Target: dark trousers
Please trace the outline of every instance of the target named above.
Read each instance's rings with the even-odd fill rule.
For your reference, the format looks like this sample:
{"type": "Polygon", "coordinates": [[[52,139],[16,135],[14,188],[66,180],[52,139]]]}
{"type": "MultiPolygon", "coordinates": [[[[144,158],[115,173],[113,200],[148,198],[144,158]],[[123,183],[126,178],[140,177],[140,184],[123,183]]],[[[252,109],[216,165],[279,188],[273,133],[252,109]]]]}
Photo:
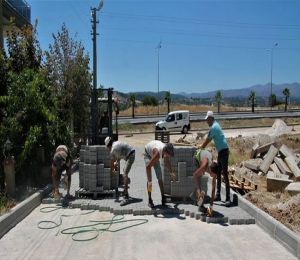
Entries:
{"type": "Polygon", "coordinates": [[[230,188],[228,174],[228,163],[229,153],[229,149],[222,149],[218,154],[218,159],[217,161],[218,165],[217,184],[217,196],[220,196],[221,190],[221,174],[223,175],[225,183],[226,189],[226,201],[229,200],[230,200],[230,188]]]}

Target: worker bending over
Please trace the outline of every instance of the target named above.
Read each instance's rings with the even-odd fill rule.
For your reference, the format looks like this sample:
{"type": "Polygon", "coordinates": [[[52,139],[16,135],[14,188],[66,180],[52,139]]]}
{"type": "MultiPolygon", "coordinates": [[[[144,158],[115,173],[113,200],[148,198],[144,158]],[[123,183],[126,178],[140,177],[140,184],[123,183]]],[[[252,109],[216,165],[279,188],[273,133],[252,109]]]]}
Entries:
{"type": "Polygon", "coordinates": [[[122,206],[127,205],[129,202],[128,185],[128,175],[133,164],[135,160],[135,151],[133,147],[128,144],[124,142],[119,141],[113,142],[112,138],[110,137],[106,137],[105,142],[106,147],[109,149],[111,158],[111,168],[113,173],[115,173],[119,167],[120,165],[120,161],[121,159],[125,160],[126,164],[123,170],[124,176],[124,182],[123,199],[120,204],[122,206]]]}
{"type": "Polygon", "coordinates": [[[164,188],[162,177],[162,172],[160,162],[160,158],[164,159],[164,161],[168,169],[172,180],[175,181],[176,177],[172,170],[170,158],[174,156],[174,149],[173,145],[169,143],[165,144],[160,141],[155,140],[149,142],[145,147],[145,152],[144,157],[146,169],[147,177],[148,202],[149,207],[153,208],[154,206],[153,201],[151,196],[152,188],[152,179],[151,168],[154,168],[159,185],[162,199],[162,204],[164,207],[165,203],[164,188]]]}
{"type": "Polygon", "coordinates": [[[207,210],[208,215],[211,216],[213,215],[213,204],[215,196],[215,190],[218,167],[217,163],[212,161],[212,155],[209,151],[201,149],[197,149],[194,155],[194,161],[197,168],[194,172],[193,175],[193,180],[195,185],[196,191],[196,197],[197,203],[199,207],[202,211],[207,209],[203,206],[205,193],[201,190],[200,184],[200,180],[201,176],[207,172],[209,173],[212,178],[212,188],[210,205],[208,209],[207,210]]]}
{"type": "Polygon", "coordinates": [[[58,189],[58,184],[60,180],[63,171],[66,170],[67,178],[67,192],[66,197],[70,197],[70,191],[72,168],[72,163],[70,151],[68,147],[64,145],[59,145],[56,149],[53,159],[51,168],[52,182],[52,193],[54,197],[56,199],[60,197],[58,189]]]}

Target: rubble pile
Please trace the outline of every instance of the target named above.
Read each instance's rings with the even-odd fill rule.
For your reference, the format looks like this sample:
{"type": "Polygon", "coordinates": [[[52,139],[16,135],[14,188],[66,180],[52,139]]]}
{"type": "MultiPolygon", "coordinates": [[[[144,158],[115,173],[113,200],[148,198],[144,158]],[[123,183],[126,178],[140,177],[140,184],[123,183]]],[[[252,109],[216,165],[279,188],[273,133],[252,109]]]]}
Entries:
{"type": "Polygon", "coordinates": [[[254,176],[266,176],[266,185],[267,191],[287,191],[292,195],[300,193],[300,175],[299,162],[300,164],[299,154],[294,154],[284,143],[281,147],[277,148],[275,142],[271,142],[266,144],[260,145],[257,142],[252,148],[251,154],[249,160],[245,161],[241,164],[241,169],[238,171],[240,175],[246,175],[250,176],[250,179],[254,179],[254,176]]]}

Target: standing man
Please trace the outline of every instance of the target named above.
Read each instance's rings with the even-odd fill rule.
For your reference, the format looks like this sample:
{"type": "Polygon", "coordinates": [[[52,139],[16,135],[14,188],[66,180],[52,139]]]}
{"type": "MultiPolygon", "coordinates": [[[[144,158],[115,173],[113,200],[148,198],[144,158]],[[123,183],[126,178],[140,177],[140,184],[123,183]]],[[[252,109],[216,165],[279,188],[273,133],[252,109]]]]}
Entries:
{"type": "Polygon", "coordinates": [[[113,142],[112,138],[110,137],[106,137],[105,140],[105,144],[108,149],[109,149],[111,158],[111,168],[113,173],[115,173],[117,169],[120,165],[120,160],[122,159],[126,161],[126,164],[123,170],[124,174],[124,182],[123,199],[120,204],[122,206],[127,205],[129,202],[128,185],[128,175],[133,163],[134,163],[135,159],[135,151],[132,146],[126,143],[119,141],[113,142]]]}
{"type": "Polygon", "coordinates": [[[61,177],[63,171],[66,170],[67,178],[67,192],[66,197],[70,197],[70,193],[71,177],[72,172],[71,167],[72,169],[72,163],[70,151],[67,146],[63,145],[59,145],[56,149],[53,159],[51,168],[52,178],[52,191],[53,195],[56,199],[60,197],[58,189],[58,184],[61,177]]]}
{"type": "Polygon", "coordinates": [[[152,179],[151,168],[154,168],[159,185],[162,199],[162,204],[164,207],[165,203],[164,188],[162,177],[162,172],[160,162],[161,157],[166,164],[170,175],[173,182],[176,178],[176,177],[172,170],[170,158],[174,156],[174,148],[172,144],[168,143],[166,144],[160,141],[154,140],[146,144],[144,157],[146,169],[147,177],[148,202],[148,206],[152,208],[154,207],[153,201],[151,196],[152,190],[152,179]]]}
{"type": "Polygon", "coordinates": [[[208,209],[207,208],[208,216],[212,216],[213,214],[213,204],[215,196],[215,187],[218,169],[218,167],[217,163],[212,161],[212,155],[209,151],[200,149],[197,149],[194,155],[194,161],[197,168],[194,172],[193,175],[193,180],[195,185],[196,191],[196,197],[197,203],[200,209],[205,210],[206,210],[204,206],[203,207],[204,198],[205,194],[201,189],[199,181],[200,177],[207,171],[210,175],[212,178],[212,189],[210,205],[208,209]]]}
{"type": "Polygon", "coordinates": [[[223,176],[225,181],[226,191],[226,195],[225,206],[229,207],[231,205],[230,198],[230,188],[228,176],[228,166],[229,150],[227,142],[224,134],[222,129],[218,123],[214,118],[214,115],[212,111],[208,111],[205,119],[210,128],[209,129],[208,135],[205,141],[198,147],[203,149],[209,144],[211,140],[213,140],[218,153],[218,157],[217,161],[218,163],[217,186],[217,191],[215,201],[221,201],[221,173],[223,176]]]}

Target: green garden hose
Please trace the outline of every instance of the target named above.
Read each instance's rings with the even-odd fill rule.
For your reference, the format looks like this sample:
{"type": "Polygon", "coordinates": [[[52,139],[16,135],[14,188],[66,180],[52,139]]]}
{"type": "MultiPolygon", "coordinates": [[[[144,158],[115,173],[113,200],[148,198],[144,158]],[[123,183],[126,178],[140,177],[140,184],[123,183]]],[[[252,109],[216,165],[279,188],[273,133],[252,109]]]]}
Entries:
{"type": "MultiPolygon", "coordinates": [[[[107,220],[103,220],[99,221],[95,220],[88,221],[94,223],[92,224],[82,225],[63,229],[59,232],[62,234],[67,234],[72,235],[72,239],[75,241],[89,241],[97,238],[101,233],[108,232],[118,232],[132,227],[141,225],[146,223],[149,221],[146,219],[135,219],[125,220],[123,215],[119,216],[114,215],[111,219],[107,220]],[[125,223],[126,224],[131,222],[135,222],[133,224],[127,225],[116,229],[112,229],[112,226],[115,224],[125,223]],[[85,238],[79,238],[80,234],[84,234],[87,233],[92,233],[91,237],[85,238]]],[[[58,227],[62,225],[62,221],[63,217],[67,217],[76,216],[73,214],[65,214],[61,215],[58,223],[51,221],[38,221],[38,228],[43,229],[53,229],[58,227]]],[[[64,208],[60,206],[50,206],[46,207],[40,208],[40,212],[47,213],[62,209],[64,208]]],[[[87,215],[96,211],[94,210],[87,212],[79,214],[81,215],[87,215]]]]}

